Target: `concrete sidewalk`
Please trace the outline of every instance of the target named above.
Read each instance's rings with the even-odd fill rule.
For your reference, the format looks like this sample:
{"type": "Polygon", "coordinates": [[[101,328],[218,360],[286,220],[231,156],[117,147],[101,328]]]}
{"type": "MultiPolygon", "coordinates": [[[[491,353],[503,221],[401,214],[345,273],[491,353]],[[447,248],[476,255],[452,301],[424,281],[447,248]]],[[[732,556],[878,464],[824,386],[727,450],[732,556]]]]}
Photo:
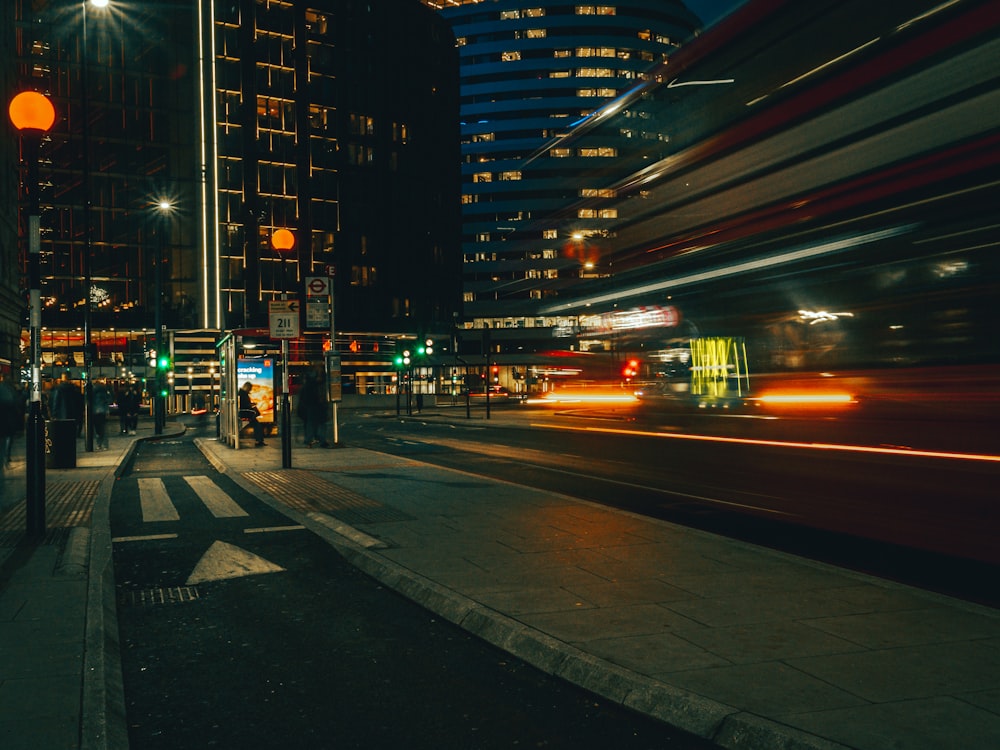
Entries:
{"type": "Polygon", "coordinates": [[[361,449],[293,449],[293,469],[280,469],[280,449],[275,438],[267,448],[235,451],[211,439],[196,443],[214,464],[260,497],[325,537],[358,567],[440,615],[538,667],[611,699],[731,748],[988,749],[1000,747],[1000,612],[698,531],[558,495],[361,449]]]}
{"type": "MultiPolygon", "coordinates": [[[[46,469],[46,535],[38,541],[25,541],[25,442],[23,436],[14,442],[13,460],[0,479],[0,747],[4,750],[66,750],[128,747],[118,647],[108,506],[117,471],[126,465],[139,440],[153,437],[152,423],[141,422],[136,436],[109,433],[109,450],[86,453],[83,439],[76,440],[76,468],[46,469]]],[[[183,434],[184,427],[168,422],[162,438],[183,434]]],[[[108,426],[117,428],[117,419],[108,426]]]]}

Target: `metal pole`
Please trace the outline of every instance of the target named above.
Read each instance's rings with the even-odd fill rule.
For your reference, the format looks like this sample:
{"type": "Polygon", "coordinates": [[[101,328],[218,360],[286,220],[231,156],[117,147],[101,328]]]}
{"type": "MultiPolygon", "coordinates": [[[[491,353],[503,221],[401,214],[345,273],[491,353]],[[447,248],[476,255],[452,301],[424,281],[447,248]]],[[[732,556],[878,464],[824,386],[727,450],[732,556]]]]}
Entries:
{"type": "MultiPolygon", "coordinates": [[[[292,468],[291,447],[291,420],[289,394],[289,346],[287,338],[282,338],[281,342],[282,358],[282,386],[280,431],[282,458],[282,468],[292,468]]],[[[286,261],[283,253],[281,254],[282,300],[288,300],[287,290],[286,261]]]]}
{"type": "Polygon", "coordinates": [[[89,144],[89,121],[88,110],[89,104],[87,80],[88,62],[87,5],[89,0],[82,0],[81,86],[82,147],[83,159],[84,221],[84,242],[85,246],[83,262],[84,278],[84,370],[85,374],[84,387],[84,418],[85,452],[94,452],[94,442],[92,370],[91,346],[92,342],[92,317],[91,306],[92,288],[91,256],[92,246],[91,223],[91,181],[89,144]]]}
{"type": "Polygon", "coordinates": [[[155,341],[157,357],[154,384],[155,389],[154,402],[154,434],[158,435],[162,434],[165,420],[163,391],[163,376],[159,361],[165,355],[164,340],[162,324],[162,272],[161,267],[163,258],[165,241],[164,233],[166,221],[163,217],[160,227],[160,235],[157,252],[158,256],[155,260],[155,314],[154,318],[155,326],[155,341]]]}
{"type": "Polygon", "coordinates": [[[45,429],[41,407],[41,315],[40,292],[40,227],[39,150],[41,133],[24,136],[28,170],[29,216],[29,271],[31,386],[26,442],[26,528],[28,536],[38,538],[45,535],[45,463],[44,459],[45,429]]]}
{"type": "MultiPolygon", "coordinates": [[[[335,316],[335,276],[330,276],[330,353],[335,356],[327,359],[327,363],[333,363],[336,359],[336,348],[335,343],[336,339],[335,316]]],[[[332,443],[335,447],[339,444],[338,403],[335,398],[330,398],[331,408],[332,434],[332,443]]],[[[332,372],[328,372],[328,391],[329,393],[332,378],[340,378],[340,370],[337,369],[332,372]]],[[[335,392],[340,393],[340,382],[335,392]]]]}

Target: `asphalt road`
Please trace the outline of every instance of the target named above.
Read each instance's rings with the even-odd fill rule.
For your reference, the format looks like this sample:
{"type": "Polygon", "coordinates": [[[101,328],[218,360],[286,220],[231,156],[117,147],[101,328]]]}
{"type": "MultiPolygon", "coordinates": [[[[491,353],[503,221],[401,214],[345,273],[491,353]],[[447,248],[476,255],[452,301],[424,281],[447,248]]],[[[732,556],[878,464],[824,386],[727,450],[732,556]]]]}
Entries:
{"type": "Polygon", "coordinates": [[[349,566],[323,541],[260,502],[214,470],[186,438],[142,445],[129,472],[117,483],[110,506],[120,635],[130,746],[136,750],[160,748],[652,748],[707,749],[713,745],[630,712],[544,674],[482,642],[391,591],[349,566]]]}
{"type": "Polygon", "coordinates": [[[749,419],[727,416],[653,415],[618,409],[531,410],[511,407],[495,422],[416,415],[411,419],[355,414],[347,418],[340,432],[345,442],[568,494],[712,531],[995,606],[999,600],[993,584],[1000,557],[996,543],[995,495],[1000,482],[1000,463],[932,455],[938,448],[879,442],[893,434],[910,434],[910,445],[923,434],[941,441],[929,425],[822,419],[749,419]],[[842,450],[836,446],[869,446],[873,450],[842,450]]]}

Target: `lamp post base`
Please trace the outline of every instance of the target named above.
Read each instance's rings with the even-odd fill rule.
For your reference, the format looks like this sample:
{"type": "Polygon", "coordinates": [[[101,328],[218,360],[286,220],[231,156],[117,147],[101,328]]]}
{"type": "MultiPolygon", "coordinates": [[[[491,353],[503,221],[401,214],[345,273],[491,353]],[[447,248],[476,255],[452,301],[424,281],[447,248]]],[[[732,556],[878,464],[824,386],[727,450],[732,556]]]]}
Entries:
{"type": "Polygon", "coordinates": [[[40,403],[36,401],[31,403],[27,426],[26,441],[26,529],[28,537],[37,538],[44,536],[46,530],[45,507],[45,425],[42,417],[40,403]]]}

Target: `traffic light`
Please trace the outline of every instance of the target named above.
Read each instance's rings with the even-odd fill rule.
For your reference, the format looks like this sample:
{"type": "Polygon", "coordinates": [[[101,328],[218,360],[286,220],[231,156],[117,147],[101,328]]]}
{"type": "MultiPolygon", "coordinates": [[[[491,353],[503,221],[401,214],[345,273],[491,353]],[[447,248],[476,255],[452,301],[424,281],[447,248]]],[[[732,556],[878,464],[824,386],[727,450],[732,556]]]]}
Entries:
{"type": "Polygon", "coordinates": [[[626,381],[629,381],[638,374],[639,366],[639,361],[635,359],[630,359],[622,369],[622,374],[626,381]]]}
{"type": "Polygon", "coordinates": [[[157,369],[162,372],[166,372],[172,369],[172,361],[170,357],[166,355],[160,355],[157,359],[157,369]]]}
{"type": "Polygon", "coordinates": [[[499,375],[500,369],[498,365],[493,365],[491,368],[492,382],[495,384],[499,383],[499,375]]]}

